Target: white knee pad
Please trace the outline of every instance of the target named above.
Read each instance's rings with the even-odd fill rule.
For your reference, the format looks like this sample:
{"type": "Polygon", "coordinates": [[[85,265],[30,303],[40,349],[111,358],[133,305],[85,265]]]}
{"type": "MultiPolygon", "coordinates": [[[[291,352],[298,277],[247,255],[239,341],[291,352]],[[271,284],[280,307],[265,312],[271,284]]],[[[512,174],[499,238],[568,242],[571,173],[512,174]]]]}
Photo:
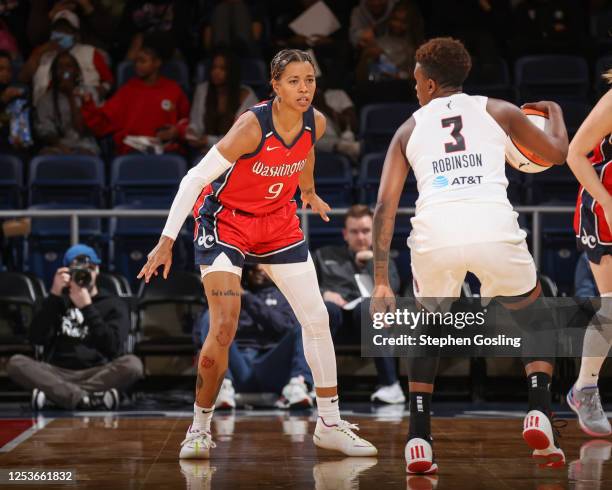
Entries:
{"type": "Polygon", "coordinates": [[[335,387],[337,383],[337,375],[335,353],[329,325],[329,318],[328,313],[320,293],[314,265],[309,254],[308,260],[302,263],[286,264],[269,264],[264,267],[266,271],[287,299],[302,327],[304,350],[305,356],[311,370],[316,387],[335,387]]]}

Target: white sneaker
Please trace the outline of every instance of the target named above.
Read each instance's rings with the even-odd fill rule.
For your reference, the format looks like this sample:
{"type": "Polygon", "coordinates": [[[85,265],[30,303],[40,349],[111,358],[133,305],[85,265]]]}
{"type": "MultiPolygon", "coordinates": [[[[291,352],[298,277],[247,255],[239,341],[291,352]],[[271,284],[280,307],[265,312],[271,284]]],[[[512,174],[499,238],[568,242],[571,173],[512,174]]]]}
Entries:
{"type": "Polygon", "coordinates": [[[281,409],[292,408],[313,408],[313,401],[304,380],[304,376],[300,376],[294,377],[290,379],[288,384],[283,388],[281,397],[279,399],[275,404],[276,407],[281,409]]]}
{"type": "Polygon", "coordinates": [[[358,426],[342,420],[337,424],[331,425],[327,425],[320,416],[318,418],[313,438],[314,444],[320,448],[334,450],[341,452],[348,456],[377,456],[377,449],[371,443],[356,435],[352,430],[358,430],[358,426]]]}
{"type": "Polygon", "coordinates": [[[344,489],[351,490],[359,487],[358,480],[360,474],[377,464],[377,458],[346,458],[339,461],[333,461],[318,463],[313,468],[313,475],[315,483],[315,490],[339,489],[338,490],[344,489]]]}
{"type": "Polygon", "coordinates": [[[410,474],[428,474],[437,473],[438,467],[434,460],[432,447],[429,441],[421,438],[411,438],[405,447],[406,472],[410,474]]]}
{"type": "Polygon", "coordinates": [[[215,404],[215,408],[220,410],[227,409],[233,409],[236,407],[235,394],[235,390],[233,384],[231,380],[226,378],[223,381],[216,400],[215,404]]]}
{"type": "Polygon", "coordinates": [[[547,415],[543,412],[538,410],[531,410],[527,414],[524,420],[523,429],[523,438],[526,442],[533,450],[532,455],[542,466],[555,467],[561,466],[565,464],[565,456],[563,451],[559,446],[556,440],[551,421],[547,415]]]}
{"type": "Polygon", "coordinates": [[[394,384],[380,387],[378,390],[371,395],[371,401],[376,403],[376,401],[388,404],[401,404],[405,403],[406,399],[404,394],[400,386],[399,381],[396,381],[394,384]]]}
{"type": "Polygon", "coordinates": [[[185,438],[182,442],[179,457],[181,459],[208,459],[210,455],[210,449],[216,447],[216,444],[213,442],[211,432],[194,429],[190,425],[185,438]]]}

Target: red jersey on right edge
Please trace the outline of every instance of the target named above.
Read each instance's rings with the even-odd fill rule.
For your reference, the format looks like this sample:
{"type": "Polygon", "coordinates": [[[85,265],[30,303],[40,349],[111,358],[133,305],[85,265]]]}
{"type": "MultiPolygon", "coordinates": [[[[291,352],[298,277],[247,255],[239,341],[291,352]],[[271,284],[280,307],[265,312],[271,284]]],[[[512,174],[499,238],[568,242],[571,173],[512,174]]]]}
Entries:
{"type": "MultiPolygon", "coordinates": [[[[584,247],[594,249],[597,245],[612,246],[612,233],[608,225],[601,205],[581,186],[579,190],[574,218],[574,229],[576,236],[584,247]]],[[[601,142],[592,152],[589,158],[602,183],[609,193],[612,193],[612,133],[603,138],[601,142]]]]}
{"type": "Polygon", "coordinates": [[[239,158],[234,165],[214,182],[204,188],[194,207],[194,213],[197,213],[205,197],[209,196],[217,200],[227,209],[238,210],[255,215],[268,214],[283,207],[294,198],[299,181],[299,175],[306,165],[307,157],[316,140],[315,130],[314,111],[311,106],[303,115],[302,129],[292,142],[285,143],[275,130],[272,119],[272,99],[256,105],[249,109],[256,115],[262,131],[262,138],[256,150],[239,158]]]}

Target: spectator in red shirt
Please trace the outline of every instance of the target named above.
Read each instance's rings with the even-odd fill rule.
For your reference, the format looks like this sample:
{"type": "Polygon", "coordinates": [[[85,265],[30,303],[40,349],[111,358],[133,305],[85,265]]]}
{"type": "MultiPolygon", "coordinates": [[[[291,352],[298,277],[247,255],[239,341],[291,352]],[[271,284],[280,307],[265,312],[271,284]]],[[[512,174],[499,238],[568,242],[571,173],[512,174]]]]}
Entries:
{"type": "Polygon", "coordinates": [[[135,61],[135,71],[137,76],[131,79],[125,84],[101,107],[96,107],[89,95],[85,94],[82,112],[85,123],[98,138],[113,133],[116,154],[124,154],[133,151],[134,147],[126,144],[126,137],[147,137],[147,147],[162,148],[164,152],[184,152],[183,144],[189,119],[190,106],[187,97],[177,83],[160,75],[160,68],[164,59],[173,52],[164,33],[152,33],[146,35],[135,61]]]}

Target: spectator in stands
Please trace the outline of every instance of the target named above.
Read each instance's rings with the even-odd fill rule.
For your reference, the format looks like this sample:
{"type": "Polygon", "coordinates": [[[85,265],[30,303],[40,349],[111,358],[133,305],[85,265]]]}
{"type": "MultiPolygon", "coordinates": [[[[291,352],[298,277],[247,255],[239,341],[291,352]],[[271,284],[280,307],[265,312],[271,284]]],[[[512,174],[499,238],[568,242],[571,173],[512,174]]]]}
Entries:
{"type": "Polygon", "coordinates": [[[364,81],[369,79],[376,80],[380,78],[395,79],[413,79],[414,61],[414,55],[419,45],[424,41],[424,22],[417,5],[413,2],[396,4],[389,17],[387,30],[383,34],[379,35],[363,44],[357,69],[357,80],[364,81]]]}
{"type": "Polygon", "coordinates": [[[296,48],[305,50],[312,49],[316,60],[322,72],[327,74],[334,72],[342,73],[345,78],[344,82],[347,83],[346,74],[352,70],[352,57],[351,46],[348,40],[348,21],[343,14],[344,6],[342,1],[335,0],[325,2],[326,6],[330,9],[337,19],[340,25],[339,29],[327,36],[320,35],[308,37],[294,32],[289,26],[291,22],[315,4],[318,0],[301,0],[294,2],[288,2],[279,6],[280,10],[276,16],[274,30],[274,43],[277,49],[296,48]]]}
{"type": "Polygon", "coordinates": [[[574,296],[577,297],[598,297],[599,293],[590,265],[588,258],[586,253],[582,253],[577,261],[574,282],[575,289],[574,296]]]}
{"type": "MultiPolygon", "coordinates": [[[[302,341],[302,330],[287,300],[266,274],[262,265],[258,264],[245,269],[244,289],[241,300],[241,308],[236,338],[229,350],[229,367],[219,393],[215,406],[219,408],[235,408],[235,389],[239,392],[274,392],[281,395],[275,406],[281,408],[304,407],[312,407],[313,403],[310,393],[313,386],[313,378],[305,359],[302,341]]],[[[210,320],[207,310],[197,323],[195,333],[198,349],[202,345],[208,333],[210,320]]]]}
{"type": "Polygon", "coordinates": [[[221,48],[230,49],[240,53],[244,56],[256,56],[260,54],[258,44],[262,38],[263,30],[263,11],[259,2],[255,1],[233,0],[218,0],[212,10],[210,18],[204,25],[202,31],[202,38],[204,49],[208,52],[221,48]]]}
{"type": "Polygon", "coordinates": [[[168,44],[168,37],[163,33],[151,33],[145,37],[135,63],[136,76],[120,87],[114,95],[101,107],[96,106],[90,94],[86,93],[81,111],[86,124],[98,138],[113,133],[116,154],[127,154],[135,148],[126,144],[126,136],[140,137],[137,149],[182,153],[184,149],[183,145],[190,110],[189,101],[179,85],[174,81],[160,75],[160,68],[164,59],[171,54],[168,44]]]}
{"type": "Polygon", "coordinates": [[[93,249],[85,245],[77,244],[66,251],[63,260],[63,266],[57,270],[50,293],[32,320],[31,329],[31,340],[34,345],[42,345],[44,349],[44,361],[38,361],[22,355],[14,355],[8,360],[7,371],[11,379],[21,386],[32,390],[32,406],[34,410],[41,410],[48,400],[60,407],[68,409],[101,408],[111,410],[119,407],[119,391],[126,389],[143,376],[143,367],[139,358],[133,355],[122,355],[130,328],[128,306],[117,297],[105,295],[97,290],[96,281],[99,271],[100,259],[93,249]]]}
{"type": "Polygon", "coordinates": [[[350,42],[356,48],[362,48],[367,46],[374,40],[377,35],[381,35],[386,32],[389,18],[397,0],[360,0],[359,5],[354,8],[351,14],[350,27],[350,42]]]}
{"type": "Polygon", "coordinates": [[[48,88],[50,84],[51,65],[58,54],[65,51],[69,51],[79,64],[82,76],[82,85],[96,90],[101,101],[111,89],[113,82],[113,77],[104,55],[92,45],[82,44],[80,40],[80,19],[72,10],[65,9],[57,12],[52,19],[52,30],[49,41],[35,48],[22,68],[20,75],[21,82],[33,84],[33,101],[36,105],[48,88]]]}
{"type": "MultiPolygon", "coordinates": [[[[80,110],[81,99],[77,91],[85,89],[81,86],[81,74],[79,65],[70,52],[66,51],[57,55],[51,66],[51,85],[45,94],[41,97],[36,105],[36,130],[40,139],[45,145],[40,154],[99,154],[99,148],[95,140],[90,134],[83,122],[80,110]]],[[[95,99],[97,94],[91,94],[95,99]]]]}
{"type": "Polygon", "coordinates": [[[240,83],[240,68],[239,61],[228,51],[221,51],[213,56],[210,68],[208,80],[197,85],[192,104],[189,124],[186,134],[186,140],[190,146],[199,150],[204,150],[213,146],[231,127],[237,117],[258,102],[258,98],[250,87],[240,83]]]}
{"type": "Polygon", "coordinates": [[[197,8],[198,2],[179,0],[126,0],[123,15],[118,28],[118,39],[121,52],[119,57],[134,61],[141,49],[145,35],[153,33],[166,33],[168,38],[172,38],[175,46],[180,50],[185,57],[189,58],[191,53],[191,43],[190,37],[192,30],[191,26],[198,17],[197,8]]]}
{"type": "MultiPolygon", "coordinates": [[[[346,246],[326,246],[316,250],[313,258],[316,266],[320,289],[330,315],[330,327],[336,343],[359,343],[361,335],[361,310],[357,300],[371,292],[373,286],[372,213],[368,206],[358,204],[350,207],[345,217],[345,226],[343,230],[343,236],[346,246]]],[[[380,387],[371,397],[372,401],[387,403],[405,403],[405,397],[399,384],[394,358],[375,358],[380,387]]],[[[390,260],[389,271],[391,287],[396,294],[400,286],[399,276],[394,262],[390,260]]]]}
{"type": "Polygon", "coordinates": [[[13,74],[11,53],[0,50],[0,152],[14,154],[21,158],[26,156],[24,145],[19,140],[10,137],[10,127],[12,116],[9,109],[9,104],[15,100],[26,97],[27,93],[26,88],[17,84],[13,83],[13,74]]]}
{"type": "Polygon", "coordinates": [[[361,142],[356,141],[355,134],[357,130],[357,119],[354,105],[348,94],[343,89],[326,89],[327,82],[326,78],[320,76],[317,80],[317,88],[313,102],[314,106],[326,116],[327,123],[324,135],[317,142],[317,149],[321,151],[336,152],[347,156],[356,163],[361,152],[361,142]]]}
{"type": "Polygon", "coordinates": [[[536,54],[551,53],[584,55],[588,47],[584,7],[581,3],[570,0],[524,0],[515,7],[513,17],[513,26],[514,38],[511,42],[512,51],[515,56],[530,54],[536,54]]]}
{"type": "Polygon", "coordinates": [[[52,20],[60,10],[70,10],[78,16],[81,22],[80,34],[82,43],[92,45],[101,49],[108,50],[114,42],[116,34],[116,26],[121,16],[124,2],[101,0],[31,0],[27,29],[28,37],[33,46],[43,43],[49,38],[52,20]]]}
{"type": "Polygon", "coordinates": [[[27,0],[16,0],[6,1],[0,1],[0,50],[8,51],[14,59],[19,57],[27,53],[29,46],[26,25],[27,27],[29,5],[31,2],[27,0]]]}

